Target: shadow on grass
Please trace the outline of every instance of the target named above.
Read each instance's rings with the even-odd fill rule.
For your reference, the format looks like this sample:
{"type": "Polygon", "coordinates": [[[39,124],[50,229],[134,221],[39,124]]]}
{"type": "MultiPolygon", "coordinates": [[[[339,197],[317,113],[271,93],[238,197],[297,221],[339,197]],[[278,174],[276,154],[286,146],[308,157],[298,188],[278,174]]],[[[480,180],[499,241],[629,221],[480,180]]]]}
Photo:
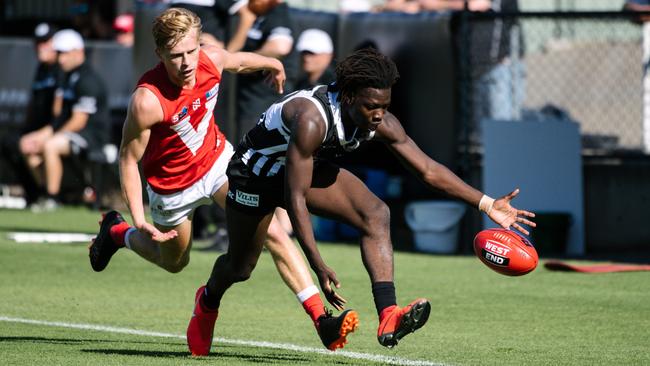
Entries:
{"type": "MultiPolygon", "coordinates": [[[[28,336],[0,336],[0,343],[4,342],[11,343],[33,343],[54,344],[77,345],[92,343],[128,343],[126,341],[121,340],[87,339],[52,338],[28,336]]],[[[127,341],[129,343],[148,344],[182,345],[182,343],[163,342],[155,341],[127,341]]]]}
{"type": "MultiPolygon", "coordinates": [[[[227,360],[266,364],[311,364],[315,360],[309,355],[301,355],[282,353],[269,353],[265,350],[256,348],[250,353],[246,353],[223,350],[228,346],[221,346],[219,350],[205,357],[191,357],[187,351],[165,351],[143,350],[121,349],[84,349],[82,352],[110,355],[139,356],[163,358],[185,358],[198,361],[213,362],[216,360],[227,360]]],[[[344,359],[334,359],[328,360],[328,364],[334,364],[344,365],[351,364],[344,359]]]]}

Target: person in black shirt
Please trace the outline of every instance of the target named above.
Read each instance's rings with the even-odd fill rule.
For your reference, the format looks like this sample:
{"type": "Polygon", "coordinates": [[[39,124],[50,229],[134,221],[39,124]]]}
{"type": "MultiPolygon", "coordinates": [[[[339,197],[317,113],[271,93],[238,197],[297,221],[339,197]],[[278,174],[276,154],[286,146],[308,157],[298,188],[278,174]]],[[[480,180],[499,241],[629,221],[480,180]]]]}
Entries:
{"type": "MultiPolygon", "coordinates": [[[[280,59],[283,63],[287,77],[285,92],[289,92],[293,90],[297,65],[297,55],[293,50],[294,39],[292,22],[287,4],[279,0],[249,0],[248,7],[257,17],[248,34],[242,51],[251,52],[280,59]]],[[[265,82],[266,76],[262,71],[253,73],[238,75],[237,115],[238,123],[237,139],[241,137],[248,130],[257,123],[260,114],[271,104],[279,98],[272,86],[265,82]]]]}
{"type": "Polygon", "coordinates": [[[26,202],[28,206],[34,203],[40,195],[39,187],[29,171],[23,158],[23,146],[30,144],[29,139],[30,133],[37,130],[51,122],[55,114],[60,112],[61,104],[61,98],[55,98],[55,91],[62,75],[56,61],[57,57],[56,52],[52,46],[52,37],[56,30],[52,25],[45,23],[41,23],[35,28],[34,37],[34,43],[38,64],[34,78],[31,85],[31,96],[29,105],[27,109],[27,117],[23,126],[17,132],[6,135],[2,142],[2,154],[7,160],[13,171],[18,182],[22,185],[26,202]]]}
{"type": "Polygon", "coordinates": [[[239,51],[245,35],[237,35],[239,32],[246,32],[255,17],[247,9],[247,0],[170,0],[171,7],[178,7],[187,9],[198,15],[202,21],[202,32],[200,42],[202,44],[209,43],[221,48],[226,48],[230,52],[235,52],[239,51]],[[227,40],[230,17],[238,13],[240,24],[243,28],[239,26],[233,38],[239,39],[236,43],[240,45],[232,47],[229,41],[227,40]]]}
{"type": "Polygon", "coordinates": [[[84,153],[90,148],[101,148],[107,142],[110,135],[108,120],[107,93],[106,88],[102,80],[85,60],[84,42],[80,34],[73,30],[67,29],[57,32],[53,37],[53,47],[58,53],[57,61],[61,69],[65,74],[63,82],[57,92],[63,99],[61,114],[52,120],[51,123],[28,135],[32,143],[24,144],[23,154],[36,179],[45,186],[47,196],[36,208],[43,210],[50,210],[57,207],[63,174],[62,157],[84,153]]]}

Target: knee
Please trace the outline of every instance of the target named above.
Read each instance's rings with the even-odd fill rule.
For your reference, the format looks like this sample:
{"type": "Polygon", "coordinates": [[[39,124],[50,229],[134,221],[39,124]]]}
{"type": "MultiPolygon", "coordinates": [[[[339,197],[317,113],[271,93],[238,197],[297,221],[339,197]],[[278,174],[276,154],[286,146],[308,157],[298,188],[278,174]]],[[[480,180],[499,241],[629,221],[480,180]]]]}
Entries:
{"type": "Polygon", "coordinates": [[[253,270],[255,266],[253,265],[244,265],[237,268],[234,268],[231,274],[232,281],[236,283],[237,282],[243,282],[248,280],[251,276],[253,270]]]}
{"type": "Polygon", "coordinates": [[[369,208],[364,216],[364,222],[365,228],[364,228],[367,233],[375,233],[382,232],[389,228],[390,224],[390,211],[388,206],[382,201],[378,200],[379,201],[375,203],[369,208]]]}
{"type": "Polygon", "coordinates": [[[55,139],[49,139],[44,142],[43,147],[43,153],[44,157],[53,156],[58,155],[58,145],[55,139]]]}
{"type": "Polygon", "coordinates": [[[189,263],[189,257],[185,257],[175,262],[165,262],[160,265],[162,268],[171,273],[178,273],[182,271],[189,263]]]}
{"type": "Polygon", "coordinates": [[[215,263],[212,274],[218,274],[222,278],[228,279],[225,281],[232,283],[243,282],[249,279],[256,264],[246,263],[239,263],[233,259],[231,255],[227,253],[220,256],[215,263]]]}

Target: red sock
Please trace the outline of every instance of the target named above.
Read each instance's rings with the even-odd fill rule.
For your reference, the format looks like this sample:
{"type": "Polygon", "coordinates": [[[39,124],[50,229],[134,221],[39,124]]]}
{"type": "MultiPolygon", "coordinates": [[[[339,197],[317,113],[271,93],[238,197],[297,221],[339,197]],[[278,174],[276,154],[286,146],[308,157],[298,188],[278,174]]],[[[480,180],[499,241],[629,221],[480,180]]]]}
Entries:
{"type": "Polygon", "coordinates": [[[397,305],[394,305],[387,307],[382,310],[379,315],[379,319],[380,325],[384,319],[397,307],[397,305]]]}
{"type": "Polygon", "coordinates": [[[132,227],[126,222],[121,222],[120,224],[114,225],[110,228],[110,233],[111,237],[116,244],[120,247],[124,247],[125,245],[125,235],[127,231],[132,227]]]}
{"type": "Polygon", "coordinates": [[[318,327],[318,319],[320,316],[325,314],[324,305],[318,292],[307,299],[302,303],[303,307],[312,320],[317,329],[318,327]]]}

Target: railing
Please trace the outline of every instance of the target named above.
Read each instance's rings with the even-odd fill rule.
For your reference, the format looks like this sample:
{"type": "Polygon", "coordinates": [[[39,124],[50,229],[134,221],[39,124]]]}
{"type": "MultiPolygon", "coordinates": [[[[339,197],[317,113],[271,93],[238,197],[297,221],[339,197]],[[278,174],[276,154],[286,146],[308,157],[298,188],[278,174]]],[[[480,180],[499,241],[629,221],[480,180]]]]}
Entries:
{"type": "Polygon", "coordinates": [[[484,118],[501,119],[528,119],[551,115],[558,118],[567,118],[580,124],[584,150],[612,151],[616,150],[647,151],[649,143],[642,138],[650,127],[650,122],[644,128],[642,27],[633,21],[639,14],[628,12],[552,12],[482,13],[462,12],[457,15],[454,30],[457,59],[459,87],[458,121],[461,128],[461,142],[467,152],[480,145],[480,120],[484,118]]]}

